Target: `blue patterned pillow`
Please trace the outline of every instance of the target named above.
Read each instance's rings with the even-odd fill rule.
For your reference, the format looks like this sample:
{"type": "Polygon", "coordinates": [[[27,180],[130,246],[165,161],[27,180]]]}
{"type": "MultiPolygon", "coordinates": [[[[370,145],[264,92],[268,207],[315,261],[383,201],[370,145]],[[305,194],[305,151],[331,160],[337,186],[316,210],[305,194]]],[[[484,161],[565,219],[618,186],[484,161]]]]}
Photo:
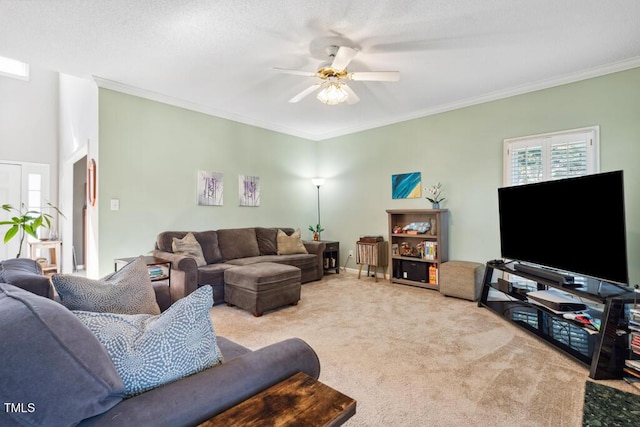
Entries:
{"type": "Polygon", "coordinates": [[[154,289],[149,276],[148,269],[143,257],[139,257],[116,272],[97,280],[66,274],[53,274],[52,282],[60,297],[60,302],[70,310],[79,310],[106,313],[131,314],[149,314],[153,315],[161,313],[157,303],[154,289]]]}
{"type": "Polygon", "coordinates": [[[128,315],[74,311],[75,315],[91,330],[106,349],[124,383],[129,397],[190,375],[221,363],[222,355],[218,347],[214,330],[208,311],[213,306],[212,287],[204,286],[184,298],[179,300],[163,313],[159,315],[128,315]]]}

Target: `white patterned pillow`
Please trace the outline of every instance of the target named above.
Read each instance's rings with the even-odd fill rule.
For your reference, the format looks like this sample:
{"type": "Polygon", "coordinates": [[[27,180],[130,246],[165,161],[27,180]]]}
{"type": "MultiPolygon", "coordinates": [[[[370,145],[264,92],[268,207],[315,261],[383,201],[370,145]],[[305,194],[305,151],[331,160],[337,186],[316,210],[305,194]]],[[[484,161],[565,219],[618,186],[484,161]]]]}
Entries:
{"type": "Polygon", "coordinates": [[[116,272],[97,280],[65,274],[53,274],[52,282],[60,297],[61,303],[70,310],[78,310],[124,314],[159,314],[160,310],[144,259],[139,257],[116,272]]]}
{"type": "Polygon", "coordinates": [[[178,301],[160,315],[124,315],[78,311],[73,312],[95,335],[107,350],[124,384],[129,397],[222,363],[222,355],[218,347],[214,329],[208,311],[213,306],[212,287],[202,286],[186,297],[178,301]]]}

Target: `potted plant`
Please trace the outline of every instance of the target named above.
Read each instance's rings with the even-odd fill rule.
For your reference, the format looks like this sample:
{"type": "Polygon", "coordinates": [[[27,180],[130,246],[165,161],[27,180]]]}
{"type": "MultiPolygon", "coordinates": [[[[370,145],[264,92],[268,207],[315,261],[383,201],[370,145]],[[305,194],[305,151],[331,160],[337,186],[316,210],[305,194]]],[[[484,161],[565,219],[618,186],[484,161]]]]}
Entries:
{"type": "Polygon", "coordinates": [[[431,195],[431,197],[427,196],[426,199],[430,201],[433,209],[439,209],[442,201],[446,200],[446,198],[442,197],[442,185],[439,181],[435,186],[425,187],[425,191],[431,195]]]}
{"type": "MultiPolygon", "coordinates": [[[[10,225],[4,236],[4,243],[7,243],[18,234],[20,241],[16,258],[20,258],[24,240],[27,234],[38,239],[37,230],[42,227],[47,229],[51,228],[51,220],[53,216],[49,214],[36,211],[28,211],[22,203],[20,208],[16,208],[8,204],[3,204],[2,209],[10,213],[16,213],[10,220],[4,221],[0,221],[0,225],[10,225]]],[[[50,202],[46,204],[55,211],[64,218],[64,216],[57,207],[53,206],[50,202]]]]}
{"type": "Polygon", "coordinates": [[[313,234],[313,238],[315,241],[319,241],[320,239],[320,233],[325,230],[322,228],[320,224],[317,224],[315,228],[314,227],[310,225],[308,228],[308,229],[315,234],[313,234]]]}

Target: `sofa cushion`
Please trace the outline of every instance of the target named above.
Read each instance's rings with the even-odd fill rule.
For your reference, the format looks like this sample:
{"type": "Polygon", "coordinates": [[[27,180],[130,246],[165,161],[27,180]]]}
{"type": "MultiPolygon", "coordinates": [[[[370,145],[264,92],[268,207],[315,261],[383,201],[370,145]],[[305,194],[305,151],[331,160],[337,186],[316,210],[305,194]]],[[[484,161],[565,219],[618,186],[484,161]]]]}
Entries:
{"type": "Polygon", "coordinates": [[[217,263],[222,261],[222,256],[219,247],[218,237],[216,231],[210,230],[212,231],[194,232],[193,234],[201,245],[204,256],[207,264],[217,263]]]}
{"type": "Polygon", "coordinates": [[[145,391],[187,376],[222,362],[222,356],[217,344],[214,330],[209,314],[213,302],[211,286],[203,286],[174,304],[162,314],[156,316],[146,315],[124,315],[78,311],[73,312],[95,335],[107,350],[124,382],[128,397],[145,391]]]}
{"type": "Polygon", "coordinates": [[[227,229],[217,230],[219,245],[223,260],[224,261],[232,259],[256,256],[260,255],[255,229],[253,228],[241,228],[239,229],[227,229]]]}
{"type": "Polygon", "coordinates": [[[255,229],[260,255],[277,255],[277,236],[278,228],[268,228],[256,227],[255,229]]]}
{"type": "Polygon", "coordinates": [[[189,232],[182,238],[173,238],[172,245],[172,249],[173,253],[180,254],[194,258],[197,266],[202,266],[207,264],[203,254],[202,248],[200,244],[193,234],[189,232]]]}
{"type": "Polygon", "coordinates": [[[59,295],[62,304],[72,310],[79,310],[125,314],[159,314],[160,310],[144,259],[139,257],[116,272],[110,274],[99,280],[88,279],[84,277],[65,274],[56,274],[52,275],[52,281],[59,295]]]}
{"type": "Polygon", "coordinates": [[[229,268],[233,267],[233,265],[224,263],[219,263],[203,266],[198,268],[198,286],[207,285],[224,285],[224,271],[229,268]]]}
{"type": "Polygon", "coordinates": [[[302,270],[316,268],[318,263],[317,256],[313,254],[292,254],[290,255],[269,255],[257,257],[244,258],[230,261],[227,263],[233,266],[240,266],[266,262],[270,262],[288,265],[297,267],[302,270]]]}
{"type": "Polygon", "coordinates": [[[251,352],[251,350],[226,338],[221,336],[217,336],[217,343],[223,358],[226,363],[235,358],[240,357],[246,354],[251,352]]]}
{"type": "Polygon", "coordinates": [[[0,261],[0,283],[8,283],[31,292],[37,295],[53,299],[53,288],[49,277],[43,276],[41,266],[37,261],[27,258],[16,258],[0,261]]]}
{"type": "Polygon", "coordinates": [[[67,308],[52,300],[41,297],[8,284],[0,284],[0,334],[2,341],[0,350],[0,402],[33,403],[33,411],[19,412],[0,411],[0,426],[17,424],[37,426],[57,425],[75,425],[82,420],[107,411],[121,401],[126,390],[106,350],[89,330],[67,308]]]}
{"type": "Polygon", "coordinates": [[[281,230],[278,230],[277,239],[277,255],[300,254],[304,254],[308,253],[304,245],[301,240],[301,234],[300,229],[296,229],[296,230],[291,236],[287,236],[285,232],[281,230]]]}

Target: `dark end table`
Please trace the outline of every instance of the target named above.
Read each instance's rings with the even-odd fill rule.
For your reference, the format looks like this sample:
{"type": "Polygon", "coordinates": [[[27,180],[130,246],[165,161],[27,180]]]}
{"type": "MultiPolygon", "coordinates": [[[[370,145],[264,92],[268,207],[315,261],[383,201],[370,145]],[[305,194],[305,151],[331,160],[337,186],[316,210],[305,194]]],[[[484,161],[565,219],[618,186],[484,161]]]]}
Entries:
{"type": "Polygon", "coordinates": [[[339,242],[335,241],[320,241],[325,244],[325,248],[323,254],[323,269],[325,273],[331,271],[335,270],[335,274],[339,274],[339,242]]]}
{"type": "Polygon", "coordinates": [[[276,427],[311,426],[340,426],[356,413],[356,401],[345,395],[299,371],[298,373],[202,423],[198,427],[239,426],[247,427],[270,426],[276,427]]]}

